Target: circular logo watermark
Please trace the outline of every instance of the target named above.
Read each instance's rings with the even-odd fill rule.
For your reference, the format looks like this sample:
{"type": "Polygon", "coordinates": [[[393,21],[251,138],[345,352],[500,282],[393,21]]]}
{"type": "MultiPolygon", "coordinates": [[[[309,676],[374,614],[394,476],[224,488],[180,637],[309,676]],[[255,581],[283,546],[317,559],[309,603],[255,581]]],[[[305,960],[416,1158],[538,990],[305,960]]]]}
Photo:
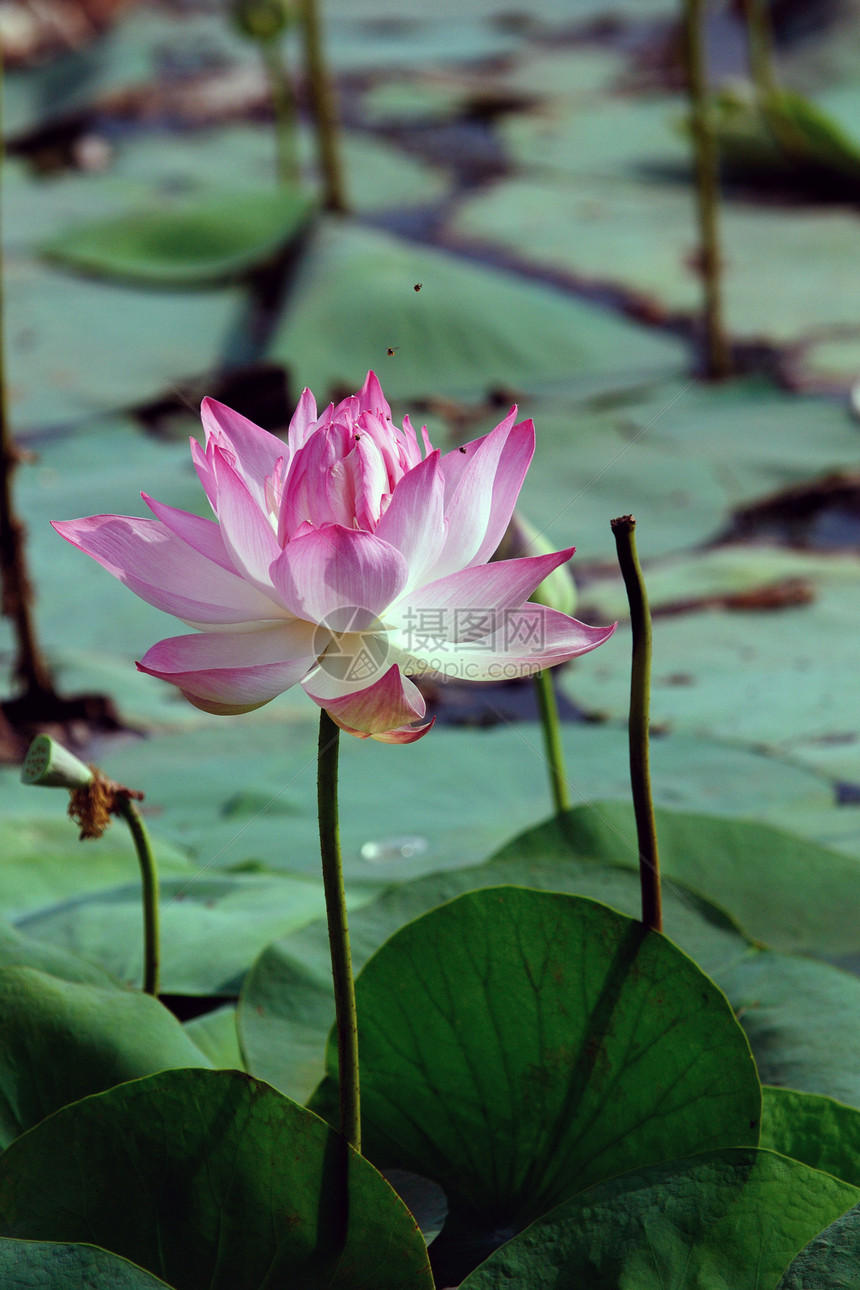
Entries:
{"type": "Polygon", "coordinates": [[[315,630],[314,645],[321,670],[334,679],[342,682],[374,684],[388,671],[389,649],[386,633],[378,628],[372,629],[366,625],[374,619],[368,610],[357,606],[343,606],[325,617],[315,630]]]}

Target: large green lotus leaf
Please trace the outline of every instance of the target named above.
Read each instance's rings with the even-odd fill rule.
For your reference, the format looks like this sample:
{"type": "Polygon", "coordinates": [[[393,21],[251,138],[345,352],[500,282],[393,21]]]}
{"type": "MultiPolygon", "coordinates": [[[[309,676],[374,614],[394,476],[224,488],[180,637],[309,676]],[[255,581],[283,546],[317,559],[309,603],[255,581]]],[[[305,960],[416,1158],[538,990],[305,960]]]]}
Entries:
{"type": "MultiPolygon", "coordinates": [[[[161,882],[162,990],[176,994],[235,994],[247,968],[267,942],[319,917],[324,911],[322,883],[303,874],[194,874],[161,882]]],[[[123,983],[138,984],[143,974],[140,885],[133,884],[81,896],[27,915],[17,925],[31,936],[95,961],[123,983]]]]}
{"type": "Polygon", "coordinates": [[[104,971],[88,960],[21,934],[5,922],[0,921],[0,967],[5,968],[29,967],[63,980],[105,987],[118,985],[104,971]]]}
{"type": "Polygon", "coordinates": [[[124,407],[164,394],[170,384],[230,362],[245,299],[241,287],[231,287],[203,293],[137,291],[129,287],[92,281],[11,258],[4,265],[9,390],[13,425],[17,429],[71,422],[110,409],[124,407]]]}
{"type": "Polygon", "coordinates": [[[0,1242],[0,1276],[7,1290],[43,1290],[49,1286],[62,1286],[64,1290],[170,1290],[162,1280],[117,1256],[91,1245],[25,1241],[2,1238],[0,1242]]]}
{"type": "Polygon", "coordinates": [[[618,1290],[618,1286],[647,1290],[769,1290],[803,1244],[860,1198],[858,1189],[768,1151],[726,1150],[641,1170],[598,1184],[545,1216],[500,1249],[462,1283],[462,1290],[497,1290],[515,1284],[519,1290],[565,1290],[574,1285],[587,1285],[590,1290],[618,1290]]]}
{"type": "Polygon", "coordinates": [[[828,1097],[789,1089],[766,1086],[763,1090],[763,1107],[760,1145],[802,1162],[854,1185],[860,1187],[860,1111],[828,1097]]]}
{"type": "MultiPolygon", "coordinates": [[[[15,919],[35,910],[82,894],[132,881],[139,872],[138,862],[132,841],[124,823],[117,820],[100,840],[80,841],[78,828],[64,815],[68,799],[65,793],[44,794],[42,814],[32,813],[38,798],[20,791],[10,772],[6,770],[3,786],[9,785],[10,793],[2,792],[3,810],[0,819],[0,907],[6,917],[15,919]]],[[[194,870],[183,851],[156,836],[152,838],[153,850],[161,875],[193,874],[194,870]]]]}
{"type": "Polygon", "coordinates": [[[860,1290],[860,1207],[855,1206],[817,1235],[794,1259],[779,1282],[775,1290],[860,1290]]]}
{"type": "MultiPolygon", "coordinates": [[[[449,1199],[449,1226],[491,1246],[502,1229],[512,1234],[558,1203],[607,1176],[683,1154],[758,1143],[761,1093],[749,1047],[724,997],[698,967],[664,937],[597,902],[572,895],[508,886],[467,893],[402,927],[365,965],[356,981],[362,1085],[363,1150],[378,1166],[406,1168],[439,1182],[449,1199]]],[[[310,1104],[330,1110],[338,1063],[331,1038],[327,1058],[329,1076],[310,1104]]]]}
{"type": "Polygon", "coordinates": [[[187,1036],[174,1016],[150,995],[65,981],[30,968],[0,968],[0,1145],[7,1146],[17,1136],[63,1106],[116,1085],[174,1067],[209,1067],[209,1061],[187,1036]]]}
{"type": "Polygon", "coordinates": [[[237,1071],[170,1071],[116,1088],[67,1107],[14,1143],[0,1159],[0,1228],[5,1236],[96,1243],[164,1278],[176,1290],[259,1290],[273,1286],[301,1286],[305,1290],[433,1290],[425,1246],[413,1218],[378,1173],[314,1115],[237,1071]],[[345,1151],[349,1151],[348,1232],[341,1233],[336,1200],[345,1151]]]}
{"type": "MultiPolygon", "coordinates": [[[[450,236],[512,251],[530,266],[566,272],[588,284],[607,284],[670,314],[690,314],[701,310],[701,287],[692,264],[696,238],[692,196],[686,185],[622,178],[608,182],[599,176],[548,179],[533,176],[512,179],[480,192],[461,205],[449,225],[450,236]]],[[[722,207],[722,236],[725,249],[724,295],[727,326],[732,335],[751,340],[794,341],[818,329],[858,325],[860,306],[850,284],[850,267],[860,250],[860,231],[849,209],[807,208],[790,209],[732,201],[722,207]]]]}
{"type": "Polygon", "coordinates": [[[236,1022],[236,1008],[234,1004],[227,1004],[185,1022],[183,1028],[191,1040],[216,1068],[241,1070],[245,1068],[238,1040],[236,1022]]]}
{"type": "Polygon", "coordinates": [[[501,273],[425,245],[407,243],[382,232],[330,219],[318,227],[296,274],[286,314],[271,343],[268,357],[283,362],[320,396],[336,388],[357,388],[369,368],[377,369],[388,396],[397,398],[482,393],[500,384],[506,387],[577,376],[585,389],[629,384],[678,371],[684,360],[681,345],[553,289],[501,273]]]}
{"type": "Polygon", "coordinates": [[[46,257],[62,266],[98,276],[165,287],[207,286],[246,274],[275,258],[301,231],[310,218],[313,201],[297,190],[272,188],[250,191],[239,188],[217,190],[197,199],[169,202],[163,197],[149,208],[68,227],[41,247],[46,257]]]}
{"type": "MultiPolygon", "coordinates": [[[[834,959],[860,955],[860,934],[855,913],[860,903],[860,861],[759,821],[656,809],[662,878],[669,884],[676,881],[696,891],[729,912],[750,936],[778,950],[809,953],[821,958],[834,959]]],[[[542,858],[562,864],[565,856],[593,857],[606,863],[639,869],[633,806],[625,802],[598,802],[573,808],[563,818],[554,817],[506,844],[498,855],[510,859],[542,858]]]]}
{"type": "Polygon", "coordinates": [[[762,1083],[825,1095],[855,1107],[860,1107],[860,1036],[850,1020],[860,1013],[860,979],[832,966],[807,959],[761,950],[728,964],[718,974],[719,985],[725,991],[752,1045],[762,1083]]]}
{"type": "MultiPolygon", "coordinates": [[[[238,1016],[241,1045],[251,1072],[297,1100],[306,1101],[323,1076],[325,1042],[335,1016],[327,926],[319,920],[268,947],[253,966],[243,985],[238,1016]]],[[[638,874],[566,855],[560,863],[541,856],[491,860],[476,866],[433,874],[389,888],[376,900],[358,909],[349,919],[353,966],[358,969],[400,926],[465,892],[505,884],[586,895],[634,917],[641,914],[641,895],[638,874]]],[[[719,910],[677,885],[666,885],[662,896],[668,935],[708,973],[715,977],[723,966],[746,953],[748,944],[719,910]]]]}
{"type": "MultiPolygon", "coordinates": [[[[709,736],[779,752],[845,780],[858,779],[860,690],[841,679],[851,677],[856,667],[855,641],[860,630],[860,597],[847,594],[845,584],[822,585],[814,602],[775,612],[721,610],[656,619],[653,630],[653,678],[651,692],[651,719],[659,728],[709,736]]],[[[629,704],[629,630],[623,625],[614,639],[615,648],[601,650],[589,667],[578,668],[562,679],[562,687],[578,704],[607,717],[623,717],[629,704]]]]}

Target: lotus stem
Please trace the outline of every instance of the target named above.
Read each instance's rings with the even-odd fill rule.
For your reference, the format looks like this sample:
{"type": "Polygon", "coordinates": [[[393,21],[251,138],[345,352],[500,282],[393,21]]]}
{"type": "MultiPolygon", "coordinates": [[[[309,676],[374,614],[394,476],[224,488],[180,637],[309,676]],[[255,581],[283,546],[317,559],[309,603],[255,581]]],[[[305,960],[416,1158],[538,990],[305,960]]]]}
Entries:
{"type": "Polygon", "coordinates": [[[546,761],[548,766],[552,795],[556,814],[561,815],[571,807],[565,770],[557,703],[550,669],[544,669],[535,674],[534,681],[544,739],[546,761]]]}
{"type": "Polygon", "coordinates": [[[287,70],[280,52],[280,44],[277,38],[260,40],[260,48],[267,75],[274,114],[278,172],[280,180],[285,186],[298,186],[300,179],[300,167],[297,144],[297,120],[295,99],[287,70]]]}
{"type": "Polygon", "coordinates": [[[148,833],[139,812],[130,798],[118,793],[114,810],[126,821],[135,847],[141,871],[144,932],[144,967],[143,992],[157,997],[159,992],[160,960],[159,899],[157,868],[148,833]]]}
{"type": "Polygon", "coordinates": [[[708,88],[703,29],[703,0],[683,0],[685,58],[695,164],[697,208],[700,244],[699,257],[704,294],[704,321],[707,375],[713,379],[723,379],[731,374],[732,366],[730,349],[725,333],[723,315],[719,226],[719,185],[717,145],[708,88]]]}
{"type": "Polygon", "coordinates": [[[656,931],[663,931],[659,855],[650,779],[649,746],[650,685],[652,633],[647,594],[636,548],[634,516],[628,515],[611,521],[619,562],[627,593],[631,616],[632,645],[631,693],[628,730],[631,784],[637,831],[643,923],[656,931]]]}
{"type": "Polygon", "coordinates": [[[765,98],[772,96],[778,88],[773,48],[773,35],[769,9],[766,0],[742,0],[747,29],[747,35],[751,78],[759,94],[765,98]]]}
{"type": "Polygon", "coordinates": [[[323,204],[325,209],[337,213],[346,213],[348,208],[337,136],[337,125],[332,87],[325,63],[317,0],[301,0],[300,8],[305,50],[305,61],[315,125],[319,163],[323,181],[323,204]]]}
{"type": "Polygon", "coordinates": [[[318,806],[321,855],[335,998],[339,1081],[340,1131],[343,1137],[358,1152],[361,1148],[358,1029],[341,853],[337,794],[338,774],[339,728],[325,710],[321,708],[320,717],[318,763],[318,806]]]}

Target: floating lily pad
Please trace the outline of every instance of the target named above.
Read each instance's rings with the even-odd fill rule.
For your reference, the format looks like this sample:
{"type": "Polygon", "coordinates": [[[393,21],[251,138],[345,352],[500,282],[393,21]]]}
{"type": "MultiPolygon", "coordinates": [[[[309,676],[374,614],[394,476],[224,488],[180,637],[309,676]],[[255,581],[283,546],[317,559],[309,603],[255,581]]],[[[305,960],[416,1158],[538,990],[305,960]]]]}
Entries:
{"type": "MultiPolygon", "coordinates": [[[[652,180],[580,178],[550,182],[540,177],[512,179],[480,192],[462,205],[449,226],[452,237],[510,250],[531,266],[564,270],[583,282],[611,285],[668,314],[697,314],[701,308],[701,285],[692,265],[697,239],[691,195],[685,186],[652,180]]],[[[782,209],[733,200],[723,206],[724,283],[727,326],[732,335],[749,340],[794,341],[823,327],[856,326],[860,320],[860,307],[850,285],[850,269],[860,250],[860,230],[852,211],[842,208],[782,209]]]]}
{"type": "Polygon", "coordinates": [[[733,1290],[759,1290],[774,1283],[803,1242],[856,1201],[858,1189],[767,1151],[727,1150],[629,1173],[598,1185],[556,1209],[506,1245],[463,1282],[462,1290],[497,1290],[510,1283],[527,1290],[563,1290],[579,1282],[597,1290],[610,1290],[629,1285],[641,1290],[658,1290],[670,1286],[706,1287],[731,1286],[733,1290]]]}
{"type": "MultiPolygon", "coordinates": [[[[583,69],[591,57],[591,51],[573,50],[556,52],[537,61],[538,77],[549,63],[549,75],[562,83],[565,67],[568,74],[567,85],[548,83],[543,91],[553,96],[529,110],[512,115],[501,123],[501,133],[515,165],[531,174],[546,172],[560,177],[599,178],[608,183],[622,179],[663,177],[671,182],[690,181],[691,147],[677,127],[686,109],[686,100],[681,96],[609,96],[599,93],[614,71],[616,78],[623,69],[623,63],[600,51],[598,58],[583,69]]],[[[538,91],[537,77],[533,77],[533,88],[538,91]]]]}
{"type": "Polygon", "coordinates": [[[136,291],[130,288],[90,281],[12,259],[4,265],[8,375],[12,421],[16,430],[72,422],[106,410],[126,407],[163,394],[170,384],[230,362],[245,298],[240,288],[232,287],[204,293],[136,291]]]}
{"type": "Polygon", "coordinates": [[[152,208],[68,228],[43,246],[45,256],[61,265],[98,276],[153,285],[176,287],[203,286],[242,276],[270,261],[297,237],[309,219],[313,202],[298,190],[274,187],[251,192],[241,189],[221,191],[197,200],[166,205],[163,201],[152,208]]]}
{"type": "MultiPolygon", "coordinates": [[[[720,601],[734,598],[736,609],[742,608],[744,595],[754,601],[755,593],[761,593],[761,612],[768,613],[765,592],[795,580],[815,588],[822,586],[841,587],[849,596],[857,582],[857,558],[852,554],[808,553],[779,546],[743,545],[738,543],[719,546],[648,563],[645,572],[651,613],[700,608],[705,611],[721,607],[720,601]]],[[[629,604],[620,571],[588,580],[587,611],[605,620],[622,619],[629,617],[629,604]]]]}
{"type": "Polygon", "coordinates": [[[371,1284],[379,1290],[433,1290],[425,1245],[413,1218],[382,1177],[358,1154],[349,1153],[348,1232],[341,1234],[331,1204],[343,1157],[335,1134],[309,1112],[239,1072],[181,1070],[138,1080],[67,1107],[12,1145],[0,1159],[0,1230],[4,1236],[43,1240],[95,1242],[164,1278],[177,1290],[261,1290],[268,1284],[298,1284],[310,1290],[355,1290],[371,1284]]]}
{"type": "MultiPolygon", "coordinates": [[[[860,601],[843,585],[821,586],[815,602],[771,613],[720,610],[655,620],[650,718],[658,727],[710,736],[777,751],[845,780],[860,779],[860,694],[840,678],[851,676],[856,666],[855,640],[860,629],[860,601]]],[[[616,636],[620,649],[601,651],[591,667],[576,670],[563,680],[562,687],[579,703],[608,717],[623,717],[629,702],[629,633],[623,626],[616,636]]]]}
{"type": "MultiPolygon", "coordinates": [[[[230,188],[240,184],[259,189],[277,187],[275,132],[269,123],[251,125],[237,123],[214,129],[188,131],[166,137],[160,133],[126,141],[113,166],[115,175],[146,184],[164,193],[203,197],[220,187],[230,188]]],[[[340,152],[350,209],[361,213],[422,205],[442,198],[450,183],[444,171],[385,141],[343,129],[339,134],[340,152]]],[[[316,146],[311,130],[299,128],[298,147],[307,193],[315,193],[316,146]]]]}
{"type": "Polygon", "coordinates": [[[317,228],[293,283],[285,317],[272,340],[268,356],[284,363],[320,396],[335,388],[357,388],[369,368],[377,369],[388,396],[398,398],[487,392],[495,385],[519,385],[580,375],[583,390],[628,384],[681,368],[685,356],[676,340],[652,334],[601,309],[570,298],[550,288],[516,278],[423,245],[408,243],[381,232],[330,220],[317,228]]]}
{"type": "MultiPolygon", "coordinates": [[[[371,741],[341,739],[341,818],[346,872],[350,882],[379,885],[444,868],[478,863],[515,834],[546,816],[551,802],[539,728],[523,723],[487,730],[437,729],[402,755],[371,741]],[[405,849],[389,842],[414,837],[424,843],[405,849]]],[[[114,777],[146,787],[148,805],[158,812],[158,834],[191,850],[198,864],[223,868],[250,861],[318,876],[319,846],[315,800],[317,714],[301,693],[286,725],[280,699],[270,706],[270,720],[206,718],[197,728],[160,735],[110,752],[109,771],[114,777]],[[250,789],[265,796],[251,814],[237,819],[223,808],[250,789]]],[[[700,739],[676,737],[654,741],[652,770],[658,803],[677,809],[703,809],[780,821],[786,800],[791,802],[797,816],[793,828],[803,827],[802,810],[814,810],[816,826],[834,797],[827,781],[774,759],[700,739]]],[[[630,796],[626,731],[566,724],[563,735],[571,791],[577,801],[630,796]]]]}
{"type": "MultiPolygon", "coordinates": [[[[635,512],[639,525],[637,536],[641,558],[648,561],[700,544],[727,529],[733,509],[776,491],[840,469],[854,469],[860,449],[860,432],[846,405],[787,394],[764,380],[745,380],[722,386],[670,383],[656,387],[611,409],[578,408],[568,399],[559,405],[549,394],[528,407],[536,423],[537,450],[523,487],[522,505],[557,543],[576,542],[577,560],[616,560],[609,518],[635,512]]],[[[705,570],[719,554],[706,552],[705,570]]]]}

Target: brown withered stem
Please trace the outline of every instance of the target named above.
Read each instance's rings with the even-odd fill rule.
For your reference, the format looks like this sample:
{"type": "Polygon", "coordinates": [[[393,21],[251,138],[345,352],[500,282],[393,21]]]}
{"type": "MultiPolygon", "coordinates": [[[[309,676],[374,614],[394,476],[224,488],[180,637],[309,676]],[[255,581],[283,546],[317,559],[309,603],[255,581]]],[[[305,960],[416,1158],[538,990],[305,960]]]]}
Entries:
{"type": "Polygon", "coordinates": [[[135,847],[141,872],[144,927],[144,992],[157,996],[159,989],[160,949],[157,869],[149,838],[141,816],[134,803],[143,799],[144,794],[121,785],[108,778],[98,767],[91,766],[92,781],[70,792],[69,816],[79,825],[81,840],[100,838],[108,826],[112,816],[120,816],[126,821],[135,847]]]}

